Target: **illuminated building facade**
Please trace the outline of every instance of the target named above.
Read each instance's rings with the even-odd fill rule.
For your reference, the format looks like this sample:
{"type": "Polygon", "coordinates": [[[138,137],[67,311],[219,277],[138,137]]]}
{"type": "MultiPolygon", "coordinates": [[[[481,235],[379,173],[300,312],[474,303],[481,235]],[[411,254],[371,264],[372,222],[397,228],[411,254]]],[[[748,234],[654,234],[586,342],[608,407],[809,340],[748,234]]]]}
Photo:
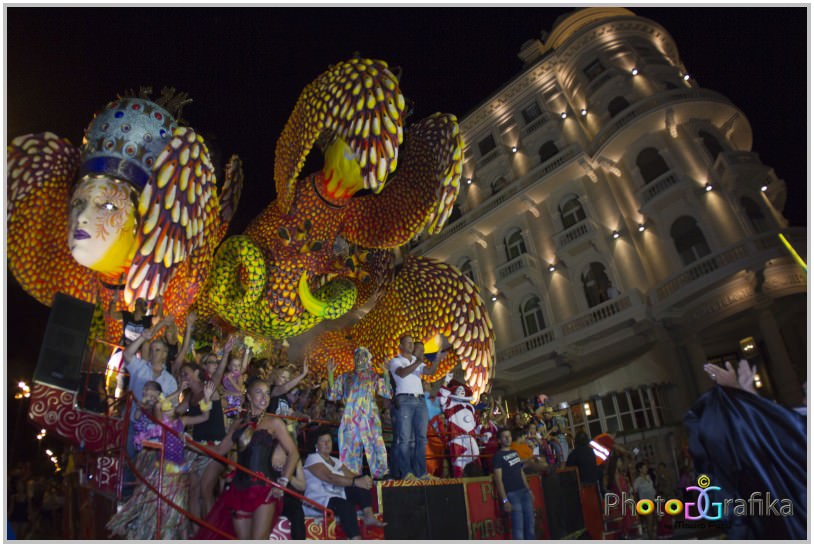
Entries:
{"type": "Polygon", "coordinates": [[[642,447],[656,459],[668,458],[678,424],[696,397],[713,385],[702,369],[703,362],[746,354],[759,365],[757,382],[763,394],[788,404],[800,404],[806,372],[806,275],[777,236],[782,232],[801,253],[806,247],[806,229],[790,227],[782,212],[787,198],[785,182],[752,151],[752,128],[743,113],[723,95],[701,87],[683,65],[674,41],[663,26],[623,8],[602,7],[577,10],[559,19],[546,38],[526,41],[519,54],[526,67],[461,121],[467,148],[461,191],[452,219],[440,235],[417,241],[410,250],[454,264],[474,279],[491,309],[498,352],[493,392],[510,398],[546,392],[554,403],[567,403],[573,430],[583,426],[592,434],[618,431],[626,443],[642,447]]]}

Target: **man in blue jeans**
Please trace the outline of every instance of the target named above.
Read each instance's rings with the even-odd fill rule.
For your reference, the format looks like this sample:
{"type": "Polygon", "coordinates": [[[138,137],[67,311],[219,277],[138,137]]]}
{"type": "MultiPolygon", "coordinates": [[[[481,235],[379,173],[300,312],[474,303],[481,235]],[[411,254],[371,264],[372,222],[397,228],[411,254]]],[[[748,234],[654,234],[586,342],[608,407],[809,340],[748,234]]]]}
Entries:
{"type": "Polygon", "coordinates": [[[535,532],[533,498],[523,471],[524,461],[519,457],[518,453],[510,448],[512,441],[511,430],[503,428],[498,433],[500,448],[493,457],[494,481],[504,512],[511,514],[512,540],[535,540],[535,532]]]}
{"type": "Polygon", "coordinates": [[[387,369],[392,372],[396,384],[393,420],[398,437],[396,441],[396,464],[395,477],[402,479],[429,479],[426,469],[426,453],[428,415],[424,400],[424,394],[421,379],[422,374],[433,375],[437,369],[438,365],[443,358],[444,351],[439,352],[431,367],[427,367],[423,361],[423,344],[415,344],[409,335],[404,335],[399,342],[399,354],[388,362],[387,369]]]}

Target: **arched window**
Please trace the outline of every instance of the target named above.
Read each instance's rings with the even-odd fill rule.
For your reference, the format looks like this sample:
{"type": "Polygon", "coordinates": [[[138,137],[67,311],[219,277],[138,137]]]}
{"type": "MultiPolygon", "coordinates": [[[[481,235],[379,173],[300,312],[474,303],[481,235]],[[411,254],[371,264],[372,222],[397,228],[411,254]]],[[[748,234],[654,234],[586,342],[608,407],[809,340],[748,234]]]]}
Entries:
{"type": "Polygon", "coordinates": [[[723,152],[723,148],[719,142],[714,136],[707,132],[702,130],[703,131],[699,131],[699,137],[701,138],[704,145],[707,150],[712,158],[713,162],[715,161],[720,153],[723,152]]]}
{"type": "Polygon", "coordinates": [[[539,297],[533,296],[525,301],[520,310],[521,313],[524,337],[528,337],[545,329],[545,323],[541,303],[539,297]]]}
{"type": "Polygon", "coordinates": [[[608,105],[608,111],[611,117],[612,118],[619,114],[629,106],[629,102],[622,96],[618,96],[612,99],[608,105]]]}
{"type": "Polygon", "coordinates": [[[541,163],[544,163],[553,157],[558,154],[559,150],[554,141],[549,140],[542,145],[539,150],[539,154],[541,163]]]}
{"type": "Polygon", "coordinates": [[[516,229],[506,237],[505,242],[507,258],[510,261],[527,252],[526,244],[520,229],[516,229]]]}
{"type": "Polygon", "coordinates": [[[740,203],[750,223],[753,230],[756,234],[762,233],[769,230],[769,224],[759,205],[747,197],[741,197],[740,203]]]}
{"type": "Polygon", "coordinates": [[[499,192],[509,184],[505,178],[506,177],[499,177],[491,183],[491,190],[493,195],[499,192]]]}
{"type": "Polygon", "coordinates": [[[466,256],[461,262],[459,268],[462,274],[468,277],[471,281],[476,282],[476,280],[471,260],[466,256]]]}
{"type": "Polygon", "coordinates": [[[559,211],[563,226],[566,229],[585,219],[586,217],[584,210],[577,196],[573,194],[569,194],[560,204],[559,211]]]}
{"type": "Polygon", "coordinates": [[[703,234],[694,218],[687,216],[683,216],[676,220],[671,227],[670,233],[677,251],[681,258],[684,265],[688,265],[702,257],[710,254],[710,249],[703,234]]]}
{"type": "Polygon", "coordinates": [[[650,147],[645,149],[640,152],[637,158],[636,163],[646,184],[652,181],[668,171],[669,167],[660,154],[655,148],[650,147]]]}
{"type": "Polygon", "coordinates": [[[446,224],[450,224],[461,218],[462,215],[461,208],[458,204],[454,204],[448,220],[446,224]]]}
{"type": "Polygon", "coordinates": [[[604,265],[598,262],[592,262],[581,275],[581,279],[587,303],[590,308],[610,299],[619,292],[614,289],[612,291],[612,284],[606,272],[604,265]]]}

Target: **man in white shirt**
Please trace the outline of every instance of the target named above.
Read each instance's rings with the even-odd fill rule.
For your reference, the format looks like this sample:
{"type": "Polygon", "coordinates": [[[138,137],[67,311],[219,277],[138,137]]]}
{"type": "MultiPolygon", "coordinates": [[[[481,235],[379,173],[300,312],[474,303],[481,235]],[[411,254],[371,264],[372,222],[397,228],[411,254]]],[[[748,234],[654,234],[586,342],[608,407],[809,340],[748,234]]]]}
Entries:
{"type": "Polygon", "coordinates": [[[409,335],[404,335],[399,342],[399,354],[388,362],[387,369],[392,372],[395,383],[395,413],[392,418],[397,424],[396,457],[394,474],[399,479],[423,479],[427,477],[425,453],[427,440],[428,413],[425,405],[423,388],[421,378],[422,374],[433,375],[447,350],[440,350],[429,369],[423,360],[423,343],[415,344],[409,335]]]}

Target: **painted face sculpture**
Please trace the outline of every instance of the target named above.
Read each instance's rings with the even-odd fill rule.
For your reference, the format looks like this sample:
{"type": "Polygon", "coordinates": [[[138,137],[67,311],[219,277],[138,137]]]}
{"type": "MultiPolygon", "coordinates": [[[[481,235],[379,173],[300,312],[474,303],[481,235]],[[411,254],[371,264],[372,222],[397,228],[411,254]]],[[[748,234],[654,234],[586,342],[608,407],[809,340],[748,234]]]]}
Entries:
{"type": "MultiPolygon", "coordinates": [[[[22,135],[11,140],[7,150],[8,203],[7,220],[9,269],[24,290],[46,306],[50,306],[56,293],[64,293],[107,310],[111,302],[129,307],[139,298],[152,303],[161,297],[164,311],[183,321],[209,271],[213,253],[224,236],[239,199],[243,175],[239,160],[233,156],[226,167],[226,180],[219,190],[208,149],[201,135],[176,121],[182,106],[188,102],[187,95],[165,87],[157,99],[149,99],[150,90],[144,89],[107,103],[91,120],[78,147],[50,132],[22,135]]],[[[121,322],[98,315],[91,335],[115,341],[121,336],[121,322]]]]}
{"type": "Polygon", "coordinates": [[[104,274],[115,275],[123,273],[131,263],[137,241],[136,234],[137,228],[135,206],[131,196],[132,189],[129,183],[101,175],[87,175],[79,182],[74,191],[70,203],[69,231],[67,235],[69,248],[74,259],[81,265],[104,274]]]}

